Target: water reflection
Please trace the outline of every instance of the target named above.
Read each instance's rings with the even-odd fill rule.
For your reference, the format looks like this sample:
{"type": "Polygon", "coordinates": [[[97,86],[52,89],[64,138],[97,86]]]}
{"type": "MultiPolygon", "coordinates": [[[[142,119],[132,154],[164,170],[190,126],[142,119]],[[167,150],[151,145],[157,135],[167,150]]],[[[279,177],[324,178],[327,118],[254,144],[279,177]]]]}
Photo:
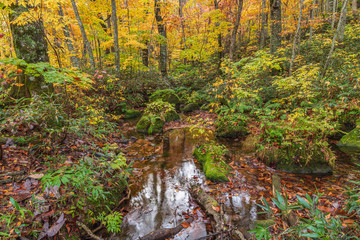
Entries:
{"type": "MultiPolygon", "coordinates": [[[[196,144],[196,140],[192,138],[188,129],[176,129],[166,134],[161,142],[156,142],[157,146],[161,148],[162,155],[158,155],[154,158],[150,160],[140,161],[135,162],[134,167],[137,173],[135,183],[131,190],[132,194],[128,209],[131,210],[124,219],[124,224],[122,232],[119,236],[120,239],[135,239],[162,228],[172,228],[184,221],[183,213],[192,213],[197,206],[191,201],[189,192],[187,190],[191,184],[200,184],[206,190],[205,177],[201,170],[196,166],[192,157],[193,151],[196,144]]],[[[250,195],[245,193],[240,193],[235,196],[226,196],[225,206],[228,218],[234,215],[239,215],[251,219],[256,218],[256,204],[250,199],[250,195]]],[[[173,238],[188,240],[200,238],[207,235],[205,224],[200,213],[198,213],[199,219],[192,223],[190,227],[186,229],[173,238]]],[[[146,142],[139,138],[139,142],[146,142]]]]}

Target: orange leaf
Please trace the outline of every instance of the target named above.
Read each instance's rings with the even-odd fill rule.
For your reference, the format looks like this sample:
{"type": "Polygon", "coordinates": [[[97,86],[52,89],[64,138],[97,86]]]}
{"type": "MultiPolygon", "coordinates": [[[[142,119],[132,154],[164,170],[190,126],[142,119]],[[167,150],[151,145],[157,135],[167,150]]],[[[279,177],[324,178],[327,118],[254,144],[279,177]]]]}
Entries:
{"type": "Polygon", "coordinates": [[[190,226],[188,222],[184,222],[180,225],[182,225],[182,227],[187,228],[190,226]]]}

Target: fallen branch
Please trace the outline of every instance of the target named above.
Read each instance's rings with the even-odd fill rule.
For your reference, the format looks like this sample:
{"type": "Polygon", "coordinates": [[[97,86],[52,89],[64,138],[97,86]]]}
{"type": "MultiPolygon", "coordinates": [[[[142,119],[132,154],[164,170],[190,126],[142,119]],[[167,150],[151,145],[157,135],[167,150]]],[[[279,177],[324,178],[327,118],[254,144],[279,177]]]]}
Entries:
{"type": "Polygon", "coordinates": [[[99,240],[103,240],[102,238],[96,235],[83,223],[79,221],[76,221],[76,223],[79,227],[83,228],[83,229],[92,239],[99,240]]]}
{"type": "Polygon", "coordinates": [[[0,177],[10,176],[14,176],[23,175],[27,172],[23,171],[13,171],[15,172],[11,172],[0,174],[0,177]]]}
{"type": "Polygon", "coordinates": [[[173,228],[167,228],[156,230],[144,236],[139,238],[141,240],[164,240],[173,236],[180,232],[184,227],[183,225],[186,224],[190,224],[193,220],[194,219],[190,217],[189,219],[180,224],[173,228]]]}
{"type": "Polygon", "coordinates": [[[220,233],[224,230],[222,226],[223,226],[223,220],[222,220],[220,212],[220,206],[216,200],[207,194],[199,188],[192,188],[191,190],[190,188],[190,193],[194,200],[199,203],[199,204],[206,212],[215,222],[214,230],[220,233]],[[215,210],[219,210],[219,211],[217,211],[215,210]]]}

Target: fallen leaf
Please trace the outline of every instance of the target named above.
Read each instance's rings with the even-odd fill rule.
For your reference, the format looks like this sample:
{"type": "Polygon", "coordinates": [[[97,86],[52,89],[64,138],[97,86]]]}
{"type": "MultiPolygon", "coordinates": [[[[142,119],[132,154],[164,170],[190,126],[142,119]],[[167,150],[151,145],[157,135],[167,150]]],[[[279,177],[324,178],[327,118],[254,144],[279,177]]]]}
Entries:
{"type": "Polygon", "coordinates": [[[180,225],[182,225],[182,227],[187,228],[190,226],[188,222],[184,222],[180,225]]]}

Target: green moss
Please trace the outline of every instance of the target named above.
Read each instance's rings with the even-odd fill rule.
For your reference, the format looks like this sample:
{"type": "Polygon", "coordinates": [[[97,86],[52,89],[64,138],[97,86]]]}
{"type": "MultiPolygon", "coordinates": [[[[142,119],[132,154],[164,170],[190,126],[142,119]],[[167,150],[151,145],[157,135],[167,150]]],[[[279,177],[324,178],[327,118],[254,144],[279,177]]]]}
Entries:
{"type": "Polygon", "coordinates": [[[227,114],[229,115],[222,116],[217,119],[216,124],[216,128],[215,135],[218,137],[225,137],[229,138],[241,136],[248,134],[248,131],[246,127],[247,125],[247,119],[244,115],[240,114],[227,114]]]}
{"type": "Polygon", "coordinates": [[[164,123],[162,119],[160,117],[154,116],[156,117],[151,117],[150,119],[151,123],[148,130],[148,134],[162,133],[161,132],[163,131],[163,127],[164,123]]]}
{"type": "Polygon", "coordinates": [[[175,121],[180,119],[180,117],[175,110],[172,110],[165,113],[165,122],[175,121]]]}
{"type": "Polygon", "coordinates": [[[196,148],[194,151],[194,155],[197,160],[201,163],[203,170],[207,179],[214,182],[227,182],[230,167],[224,162],[220,159],[223,157],[222,154],[217,154],[211,151],[210,150],[207,146],[203,146],[196,148]]]}
{"type": "Polygon", "coordinates": [[[140,120],[138,122],[136,126],[137,131],[143,133],[148,133],[148,130],[150,126],[151,122],[149,117],[147,116],[142,116],[140,120]]]}
{"type": "Polygon", "coordinates": [[[341,138],[337,145],[340,147],[346,147],[355,149],[359,149],[357,150],[360,151],[360,128],[355,128],[347,134],[341,138]]]}
{"type": "Polygon", "coordinates": [[[146,116],[142,116],[142,117],[137,124],[136,128],[138,132],[143,133],[153,134],[162,132],[163,128],[164,122],[161,118],[153,115],[144,115],[146,116]]]}
{"type": "Polygon", "coordinates": [[[161,101],[166,102],[173,104],[178,108],[180,103],[179,97],[176,94],[174,90],[170,89],[165,89],[163,90],[159,90],[155,92],[150,96],[150,100],[151,102],[159,100],[163,100],[161,101]]]}
{"type": "Polygon", "coordinates": [[[139,117],[141,114],[141,112],[137,110],[131,109],[130,110],[126,110],[125,113],[125,119],[131,119],[139,117]]]}
{"type": "Polygon", "coordinates": [[[182,110],[182,112],[186,113],[195,111],[196,110],[200,109],[200,107],[198,103],[191,102],[193,103],[188,103],[187,106],[186,104],[182,110]]]}

